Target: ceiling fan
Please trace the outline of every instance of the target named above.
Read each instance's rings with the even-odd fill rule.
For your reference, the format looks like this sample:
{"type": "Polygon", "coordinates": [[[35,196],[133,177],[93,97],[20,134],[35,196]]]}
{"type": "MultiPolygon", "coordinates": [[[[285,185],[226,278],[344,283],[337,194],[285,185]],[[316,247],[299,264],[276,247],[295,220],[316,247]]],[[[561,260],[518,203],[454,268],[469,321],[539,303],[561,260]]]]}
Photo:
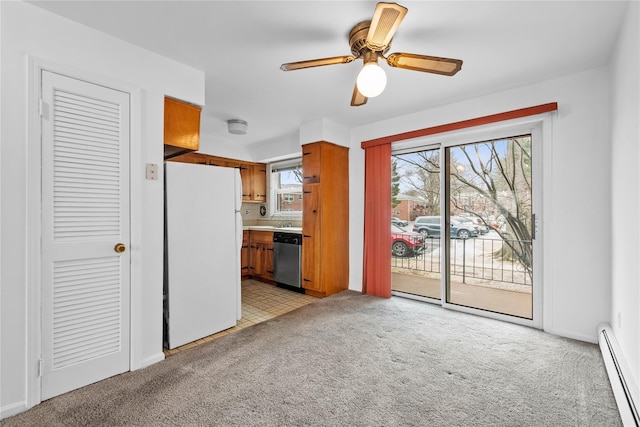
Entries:
{"type": "Polygon", "coordinates": [[[405,15],[408,9],[395,3],[388,3],[380,2],[376,6],[372,20],[359,23],[352,28],[349,35],[349,43],[352,55],[325,58],[282,64],[280,68],[284,71],[288,71],[320,66],[349,63],[362,58],[364,65],[358,76],[351,100],[351,106],[359,106],[365,104],[368,98],[377,96],[383,91],[386,84],[386,75],[377,63],[379,57],[385,59],[388,66],[449,76],[453,76],[461,69],[462,60],[421,55],[406,53],[394,53],[384,56],[389,49],[392,38],[405,15]]]}

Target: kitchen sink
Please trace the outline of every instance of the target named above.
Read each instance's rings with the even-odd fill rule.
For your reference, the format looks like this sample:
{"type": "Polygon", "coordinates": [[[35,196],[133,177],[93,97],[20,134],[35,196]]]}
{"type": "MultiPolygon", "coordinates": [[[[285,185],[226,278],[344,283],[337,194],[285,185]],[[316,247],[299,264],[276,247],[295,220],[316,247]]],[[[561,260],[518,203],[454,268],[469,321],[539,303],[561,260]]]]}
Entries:
{"type": "Polygon", "coordinates": [[[301,233],[302,231],[302,227],[278,227],[273,229],[275,229],[275,230],[288,232],[297,233],[301,233]]]}

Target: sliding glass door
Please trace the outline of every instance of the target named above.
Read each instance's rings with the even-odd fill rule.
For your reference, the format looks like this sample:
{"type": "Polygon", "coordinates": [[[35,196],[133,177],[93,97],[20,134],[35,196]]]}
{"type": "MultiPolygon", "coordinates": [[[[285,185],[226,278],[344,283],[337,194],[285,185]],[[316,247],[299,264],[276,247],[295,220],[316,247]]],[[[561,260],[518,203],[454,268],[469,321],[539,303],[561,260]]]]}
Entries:
{"type": "Polygon", "coordinates": [[[445,185],[447,197],[445,226],[449,235],[445,242],[447,246],[446,273],[446,299],[448,303],[531,319],[533,312],[532,288],[533,280],[533,246],[532,225],[534,220],[532,206],[532,144],[531,134],[445,148],[445,185]]]}
{"type": "Polygon", "coordinates": [[[439,234],[441,201],[440,164],[440,148],[434,148],[392,156],[392,282],[392,290],[416,296],[441,300],[441,255],[439,234]],[[394,246],[406,245],[408,250],[404,253],[394,250],[394,246]]]}
{"type": "Polygon", "coordinates": [[[392,251],[392,290],[397,294],[440,301],[441,305],[467,307],[527,319],[533,319],[534,248],[534,164],[532,154],[532,134],[526,133],[515,136],[462,144],[444,143],[414,151],[395,151],[392,157],[392,216],[396,226],[392,225],[392,242],[404,242],[407,247],[407,251],[392,251]]]}

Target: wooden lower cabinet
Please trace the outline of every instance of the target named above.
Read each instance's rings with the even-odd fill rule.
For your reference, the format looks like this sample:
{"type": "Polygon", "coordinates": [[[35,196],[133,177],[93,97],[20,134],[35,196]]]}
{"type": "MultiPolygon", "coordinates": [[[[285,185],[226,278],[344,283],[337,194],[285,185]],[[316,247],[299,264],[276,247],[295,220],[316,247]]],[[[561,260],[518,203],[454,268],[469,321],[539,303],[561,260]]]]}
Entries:
{"type": "Polygon", "coordinates": [[[273,232],[267,231],[255,231],[251,230],[249,233],[248,259],[249,259],[248,274],[253,277],[270,281],[273,279],[273,232]]]}
{"type": "Polygon", "coordinates": [[[320,254],[320,245],[321,241],[320,230],[320,208],[318,204],[319,188],[317,185],[305,185],[303,191],[303,232],[302,255],[302,285],[309,294],[316,292],[322,294],[323,288],[320,278],[320,269],[318,265],[318,261],[320,254]]]}
{"type": "Polygon", "coordinates": [[[243,233],[241,249],[241,277],[243,278],[247,277],[250,273],[249,272],[249,231],[244,230],[243,233]]]}

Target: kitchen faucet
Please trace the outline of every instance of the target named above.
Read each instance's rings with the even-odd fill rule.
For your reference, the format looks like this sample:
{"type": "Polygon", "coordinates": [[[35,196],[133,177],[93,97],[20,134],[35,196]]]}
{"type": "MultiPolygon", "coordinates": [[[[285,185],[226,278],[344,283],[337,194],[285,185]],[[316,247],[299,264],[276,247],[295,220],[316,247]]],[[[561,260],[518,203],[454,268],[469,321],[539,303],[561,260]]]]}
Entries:
{"type": "MultiPolygon", "coordinates": [[[[279,212],[274,212],[271,216],[270,218],[273,222],[274,217],[276,217],[277,216],[282,218],[282,214],[279,212]]],[[[282,228],[287,227],[286,223],[280,222],[275,225],[279,228],[282,228]]],[[[291,223],[289,223],[289,226],[291,226],[291,223]]]]}

